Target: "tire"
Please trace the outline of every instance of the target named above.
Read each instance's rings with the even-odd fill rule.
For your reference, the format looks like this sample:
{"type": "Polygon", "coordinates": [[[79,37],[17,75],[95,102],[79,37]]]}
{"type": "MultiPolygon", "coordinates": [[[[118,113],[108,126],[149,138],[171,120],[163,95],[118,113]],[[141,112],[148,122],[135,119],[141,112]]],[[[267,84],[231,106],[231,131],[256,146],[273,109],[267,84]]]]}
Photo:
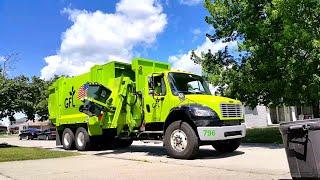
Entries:
{"type": "Polygon", "coordinates": [[[167,153],[170,157],[181,159],[191,159],[195,157],[198,153],[199,149],[199,140],[197,135],[193,128],[188,124],[189,123],[178,121],[174,121],[176,122],[171,123],[166,130],[164,140],[164,145],[166,149],[167,153]],[[179,142],[177,146],[177,141],[179,141],[179,142]]]}
{"type": "Polygon", "coordinates": [[[86,129],[82,127],[79,127],[76,132],[75,139],[75,141],[76,149],[80,151],[84,151],[89,149],[91,144],[90,141],[90,137],[86,129]]]}
{"type": "Polygon", "coordinates": [[[133,139],[115,139],[115,147],[118,148],[126,148],[130,146],[131,146],[132,142],[133,144],[133,139]]]}
{"type": "Polygon", "coordinates": [[[234,151],[239,147],[241,143],[241,139],[230,139],[228,140],[217,141],[212,144],[213,148],[219,152],[224,153],[229,153],[234,151]]]}
{"type": "Polygon", "coordinates": [[[62,135],[62,143],[63,147],[65,150],[69,150],[74,149],[75,139],[74,134],[70,128],[65,128],[62,135]]]}

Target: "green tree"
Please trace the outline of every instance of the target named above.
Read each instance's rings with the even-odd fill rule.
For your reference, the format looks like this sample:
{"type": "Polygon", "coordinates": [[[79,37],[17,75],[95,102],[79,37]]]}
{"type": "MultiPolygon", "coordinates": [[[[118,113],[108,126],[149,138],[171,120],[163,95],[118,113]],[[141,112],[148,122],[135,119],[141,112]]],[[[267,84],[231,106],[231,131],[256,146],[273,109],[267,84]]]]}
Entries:
{"type": "Polygon", "coordinates": [[[211,15],[205,18],[207,23],[215,28],[215,34],[207,36],[213,41],[217,41],[221,40],[227,42],[234,41],[238,41],[238,52],[242,52],[241,56],[233,56],[227,49],[214,54],[210,52],[203,52],[200,56],[193,53],[192,58],[197,63],[201,64],[210,81],[216,85],[225,84],[223,91],[232,97],[240,99],[248,105],[253,106],[258,104],[273,105],[287,104],[285,105],[319,104],[320,94],[320,0],[314,0],[217,0],[213,1],[205,0],[205,6],[211,15]]]}
{"type": "Polygon", "coordinates": [[[22,112],[26,114],[27,118],[30,120],[34,120],[37,114],[40,118],[40,120],[44,120],[48,118],[48,111],[47,107],[48,103],[47,100],[48,96],[48,92],[47,90],[52,81],[47,81],[43,80],[38,77],[32,77],[31,80],[27,77],[23,76],[18,76],[14,78],[4,78],[4,76],[0,76],[0,119],[4,117],[8,117],[11,122],[15,121],[14,114],[18,112],[22,112]]]}
{"type": "Polygon", "coordinates": [[[25,113],[28,119],[30,120],[34,120],[36,115],[40,116],[41,120],[47,119],[48,115],[47,106],[47,99],[48,95],[47,91],[49,84],[49,82],[43,80],[38,77],[32,77],[31,80],[27,79],[22,79],[25,77],[20,76],[16,82],[17,82],[16,87],[21,90],[18,93],[19,98],[16,100],[19,101],[20,106],[19,110],[20,110],[25,113]]]}
{"type": "Polygon", "coordinates": [[[0,118],[9,117],[9,119],[11,122],[15,121],[14,114],[21,111],[19,102],[17,101],[18,97],[18,92],[21,89],[16,87],[16,83],[14,79],[8,79],[4,78],[1,74],[0,79],[0,118]]]}

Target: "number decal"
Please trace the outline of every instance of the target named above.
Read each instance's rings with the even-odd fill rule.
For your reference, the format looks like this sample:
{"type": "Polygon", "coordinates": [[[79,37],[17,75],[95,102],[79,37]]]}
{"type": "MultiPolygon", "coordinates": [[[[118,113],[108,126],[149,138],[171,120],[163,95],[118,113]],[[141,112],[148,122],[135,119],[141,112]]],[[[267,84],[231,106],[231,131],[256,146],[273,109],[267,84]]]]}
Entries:
{"type": "Polygon", "coordinates": [[[203,134],[204,133],[203,135],[206,136],[215,136],[215,131],[213,130],[204,130],[203,134]]]}

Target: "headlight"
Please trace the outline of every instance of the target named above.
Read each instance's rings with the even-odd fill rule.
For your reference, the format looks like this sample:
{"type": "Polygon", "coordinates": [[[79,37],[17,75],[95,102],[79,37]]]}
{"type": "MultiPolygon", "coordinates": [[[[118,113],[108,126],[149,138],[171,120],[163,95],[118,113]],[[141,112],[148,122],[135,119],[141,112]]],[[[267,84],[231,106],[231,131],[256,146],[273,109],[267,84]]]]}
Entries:
{"type": "Polygon", "coordinates": [[[210,117],[217,116],[217,115],[214,111],[207,107],[203,106],[196,106],[198,107],[193,107],[192,110],[192,112],[194,116],[205,117],[210,117]]]}

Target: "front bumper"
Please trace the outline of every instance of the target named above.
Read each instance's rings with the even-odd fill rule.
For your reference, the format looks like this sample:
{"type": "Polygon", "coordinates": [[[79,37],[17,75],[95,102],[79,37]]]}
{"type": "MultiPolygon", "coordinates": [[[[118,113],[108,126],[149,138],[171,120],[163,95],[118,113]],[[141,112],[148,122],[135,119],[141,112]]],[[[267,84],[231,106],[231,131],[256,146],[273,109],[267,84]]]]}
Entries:
{"type": "Polygon", "coordinates": [[[231,126],[210,127],[197,127],[198,134],[201,141],[213,141],[231,139],[241,138],[244,137],[246,134],[246,126],[243,124],[239,125],[231,126]]]}

